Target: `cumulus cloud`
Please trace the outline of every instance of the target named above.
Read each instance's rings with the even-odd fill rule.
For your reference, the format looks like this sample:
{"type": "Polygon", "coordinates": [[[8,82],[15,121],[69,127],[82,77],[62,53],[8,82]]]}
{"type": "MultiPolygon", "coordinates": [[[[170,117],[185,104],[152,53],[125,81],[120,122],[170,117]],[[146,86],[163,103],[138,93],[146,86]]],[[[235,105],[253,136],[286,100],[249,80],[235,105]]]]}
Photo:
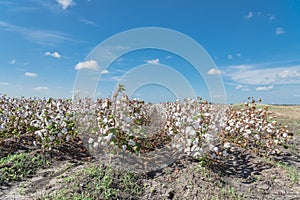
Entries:
{"type": "Polygon", "coordinates": [[[16,62],[16,60],[14,59],[9,62],[11,64],[15,64],[16,62]]]}
{"type": "Polygon", "coordinates": [[[0,86],[5,86],[10,85],[6,82],[0,82],[0,86]]]}
{"type": "Polygon", "coordinates": [[[37,86],[39,87],[35,87],[34,90],[39,92],[43,92],[48,90],[48,87],[44,86],[37,86]]]}
{"type": "Polygon", "coordinates": [[[272,85],[270,86],[266,86],[256,87],[255,90],[258,91],[268,91],[273,89],[275,87],[272,85]]]}
{"type": "Polygon", "coordinates": [[[146,59],[146,63],[151,64],[159,64],[160,62],[158,58],[157,59],[147,60],[146,59]]]}
{"type": "Polygon", "coordinates": [[[27,72],[23,75],[27,77],[36,78],[37,76],[37,74],[35,74],[37,73],[27,72]]]}
{"type": "Polygon", "coordinates": [[[277,29],[276,27],[275,34],[278,35],[282,35],[286,33],[284,29],[280,27],[278,27],[277,29]]]}
{"type": "Polygon", "coordinates": [[[50,56],[56,58],[61,58],[61,55],[57,52],[49,53],[51,52],[45,52],[44,56],[45,55],[46,56],[50,56]]]}
{"type": "Polygon", "coordinates": [[[227,58],[230,59],[232,59],[234,57],[230,54],[228,54],[227,58]]]}
{"type": "Polygon", "coordinates": [[[110,72],[108,70],[104,70],[100,73],[104,74],[108,74],[110,72]]]}
{"type": "Polygon", "coordinates": [[[69,7],[75,6],[77,4],[72,0],[56,0],[57,2],[64,10],[68,8],[69,7]]]}
{"type": "Polygon", "coordinates": [[[212,75],[221,74],[221,71],[213,68],[214,69],[210,69],[207,73],[207,74],[212,75]]]}
{"type": "Polygon", "coordinates": [[[87,60],[89,61],[80,62],[75,66],[75,70],[87,69],[96,70],[99,68],[99,67],[96,61],[94,60],[87,60]]]}
{"type": "Polygon", "coordinates": [[[253,12],[248,12],[248,14],[244,17],[247,19],[251,19],[253,16],[253,12]]]}

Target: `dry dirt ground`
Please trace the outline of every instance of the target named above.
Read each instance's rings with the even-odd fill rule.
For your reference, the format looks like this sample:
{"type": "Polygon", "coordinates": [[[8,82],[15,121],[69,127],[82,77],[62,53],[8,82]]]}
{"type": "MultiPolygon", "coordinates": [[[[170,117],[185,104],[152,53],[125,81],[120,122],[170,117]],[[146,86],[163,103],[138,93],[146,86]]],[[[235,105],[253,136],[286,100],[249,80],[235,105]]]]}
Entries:
{"type": "MultiPolygon", "coordinates": [[[[278,122],[288,125],[295,134],[294,142],[290,144],[290,148],[284,151],[282,155],[269,160],[251,155],[242,150],[237,150],[231,153],[228,159],[224,161],[212,160],[208,159],[199,161],[184,156],[179,159],[170,165],[160,170],[136,174],[136,183],[142,188],[139,193],[132,194],[131,196],[126,193],[122,193],[118,196],[112,196],[111,199],[205,199],[288,199],[293,200],[300,199],[300,106],[271,106],[270,110],[274,111],[278,117],[278,122]]],[[[94,166],[102,166],[101,161],[92,157],[82,143],[80,139],[58,146],[50,151],[42,152],[37,148],[33,146],[34,135],[25,135],[19,138],[4,139],[0,140],[0,157],[4,157],[11,153],[22,152],[39,153],[43,154],[50,164],[46,167],[38,169],[36,173],[21,181],[11,182],[8,184],[0,184],[0,199],[55,199],[57,193],[69,187],[65,185],[65,180],[81,170],[94,166]]],[[[76,193],[87,194],[84,192],[93,192],[92,188],[84,187],[84,184],[79,184],[77,189],[69,188],[69,197],[64,199],[73,199],[72,195],[76,193]]],[[[96,177],[90,176],[84,180],[85,184],[96,182],[96,177]]],[[[80,199],[102,199],[105,197],[100,195],[92,198],[85,198],[82,194],[80,199]]]]}

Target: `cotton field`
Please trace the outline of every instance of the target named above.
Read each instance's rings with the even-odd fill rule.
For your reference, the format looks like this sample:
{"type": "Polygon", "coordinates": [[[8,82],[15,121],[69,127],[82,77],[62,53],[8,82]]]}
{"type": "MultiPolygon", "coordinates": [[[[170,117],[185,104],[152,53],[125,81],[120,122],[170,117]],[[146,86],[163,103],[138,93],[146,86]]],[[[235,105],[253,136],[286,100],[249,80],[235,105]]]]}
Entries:
{"type": "Polygon", "coordinates": [[[73,101],[69,99],[55,99],[11,98],[4,95],[0,96],[0,138],[17,137],[22,134],[35,134],[37,139],[34,144],[45,150],[76,137],[86,138],[87,147],[91,150],[99,148],[106,150],[113,148],[134,154],[146,153],[165,146],[173,150],[197,158],[204,156],[214,157],[226,157],[230,151],[236,148],[243,148],[256,154],[264,156],[281,153],[279,146],[285,146],[293,134],[285,127],[277,123],[274,114],[268,111],[267,107],[262,106],[252,99],[240,109],[232,106],[212,104],[199,98],[195,99],[185,99],[184,101],[168,102],[157,104],[146,103],[137,99],[130,100],[125,94],[120,91],[112,98],[100,99],[94,101],[87,99],[77,99],[73,101]]]}

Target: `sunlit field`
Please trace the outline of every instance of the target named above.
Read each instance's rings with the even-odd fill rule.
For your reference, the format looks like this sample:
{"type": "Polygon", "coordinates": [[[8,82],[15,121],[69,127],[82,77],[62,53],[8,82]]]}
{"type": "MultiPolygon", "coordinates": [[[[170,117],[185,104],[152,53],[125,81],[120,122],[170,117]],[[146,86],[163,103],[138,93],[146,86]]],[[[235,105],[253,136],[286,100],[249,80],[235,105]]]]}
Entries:
{"type": "Polygon", "coordinates": [[[270,198],[287,196],[292,197],[299,195],[299,178],[299,121],[298,106],[269,106],[250,98],[245,103],[237,105],[225,105],[213,104],[200,98],[181,101],[153,104],[137,99],[128,99],[121,84],[112,97],[93,101],[89,99],[51,99],[11,98],[1,94],[0,101],[0,147],[1,151],[0,170],[1,193],[5,198],[68,199],[156,199],[162,197],[161,191],[168,191],[166,198],[187,198],[197,195],[201,199],[245,199],[254,197],[264,197],[264,192],[271,193],[270,198]],[[169,182],[169,178],[191,188],[190,193],[177,193],[169,182]],[[292,188],[282,194],[274,192],[279,189],[278,180],[292,188]],[[127,162],[120,159],[120,155],[133,156],[137,162],[127,162]],[[171,156],[165,160],[155,157],[162,148],[167,152],[164,156],[171,156]],[[159,185],[156,181],[164,179],[167,189],[156,190],[159,185]],[[272,179],[267,188],[263,189],[265,178],[272,179]],[[202,193],[206,187],[211,187],[212,192],[202,193]],[[192,180],[185,180],[183,176],[192,176],[192,180]],[[271,173],[272,177],[267,177],[266,173],[271,173]],[[237,183],[243,184],[237,187],[237,183]],[[144,164],[140,164],[141,159],[144,164]]]}

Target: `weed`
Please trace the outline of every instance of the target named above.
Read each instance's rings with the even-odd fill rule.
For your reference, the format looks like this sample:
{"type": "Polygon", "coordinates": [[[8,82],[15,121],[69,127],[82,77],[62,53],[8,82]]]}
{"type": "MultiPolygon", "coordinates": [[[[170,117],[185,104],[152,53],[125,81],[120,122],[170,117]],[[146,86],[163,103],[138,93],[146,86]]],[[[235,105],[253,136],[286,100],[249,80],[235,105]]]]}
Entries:
{"type": "Polygon", "coordinates": [[[5,157],[0,159],[0,185],[9,185],[13,181],[19,181],[29,177],[36,173],[38,169],[46,166],[50,164],[49,163],[41,154],[37,154],[33,155],[24,153],[18,153],[20,154],[16,154],[5,157]]]}
{"type": "Polygon", "coordinates": [[[115,170],[111,167],[109,167],[102,165],[92,164],[94,165],[89,166],[84,169],[79,171],[71,176],[64,179],[64,184],[60,190],[60,191],[53,195],[44,197],[41,199],[64,199],[62,198],[71,199],[93,199],[97,198],[102,199],[114,199],[120,196],[124,197],[132,197],[141,195],[143,191],[141,187],[138,182],[138,177],[132,173],[126,172],[120,172],[115,170]]]}

